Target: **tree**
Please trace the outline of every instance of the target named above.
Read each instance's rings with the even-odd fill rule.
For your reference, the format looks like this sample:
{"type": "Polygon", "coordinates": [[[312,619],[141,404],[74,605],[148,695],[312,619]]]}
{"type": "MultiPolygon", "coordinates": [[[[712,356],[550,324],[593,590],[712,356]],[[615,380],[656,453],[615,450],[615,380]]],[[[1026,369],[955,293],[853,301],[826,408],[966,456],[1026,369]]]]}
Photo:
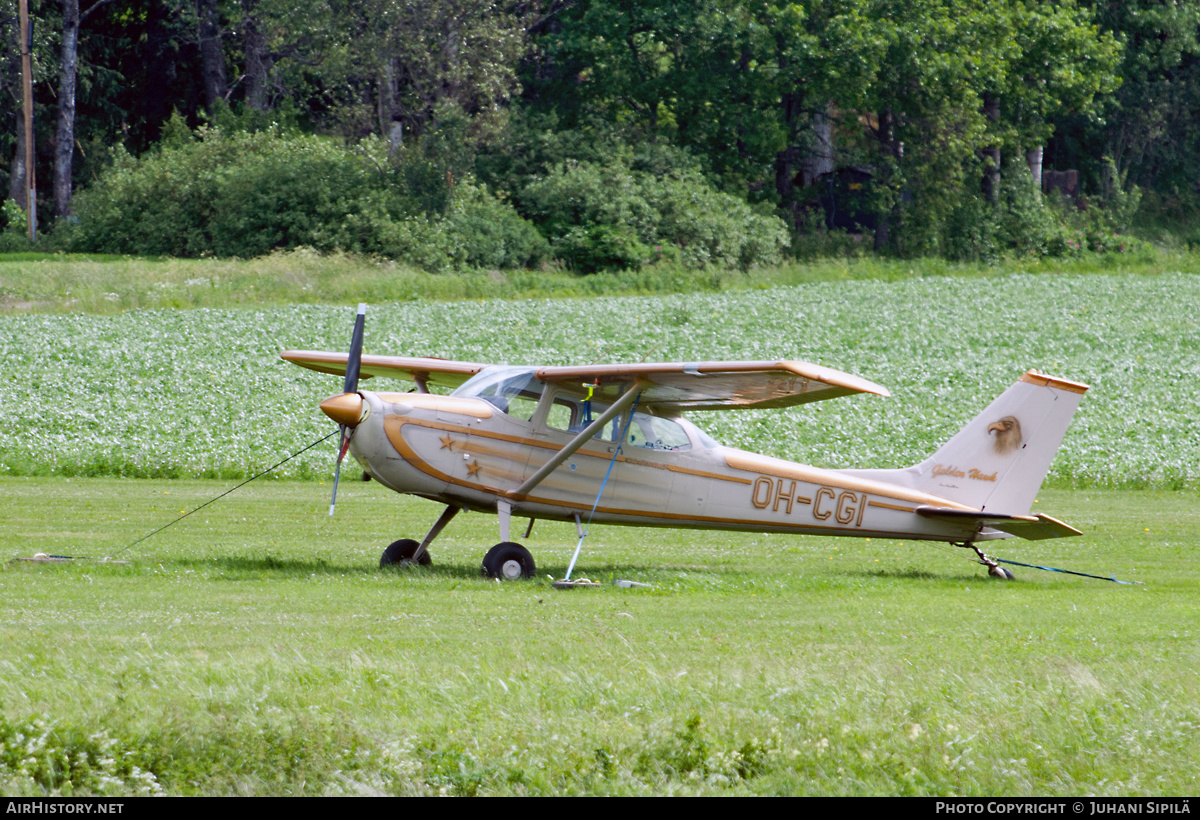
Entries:
{"type": "Polygon", "coordinates": [[[78,40],[80,27],[92,14],[113,0],[97,0],[81,14],[79,0],[62,0],[62,33],[60,51],[58,97],[58,111],[55,146],[53,189],[54,193],[54,212],[57,217],[68,215],[72,188],[72,173],[75,142],[76,86],[78,71],[78,40]]]}
{"type": "Polygon", "coordinates": [[[1027,164],[1040,189],[1041,146],[1054,134],[1054,120],[1064,114],[1090,114],[1097,96],[1111,93],[1121,84],[1117,72],[1122,47],[1111,33],[1102,32],[1091,18],[1091,11],[1070,0],[989,3],[993,30],[992,39],[1001,43],[999,71],[984,83],[985,102],[995,101],[996,117],[988,116],[992,138],[1027,156],[1027,164]]]}
{"type": "Polygon", "coordinates": [[[1095,21],[1125,43],[1120,67],[1121,87],[1103,101],[1102,118],[1089,122],[1066,122],[1075,132],[1054,147],[1077,167],[1091,167],[1096,175],[1104,174],[1103,167],[1096,169],[1096,161],[1105,155],[1113,160],[1119,177],[1146,187],[1158,187],[1194,198],[1195,180],[1200,174],[1200,1],[1162,2],[1158,0],[1134,0],[1130,2],[1098,4],[1095,21]]]}
{"type": "MultiPolygon", "coordinates": [[[[21,69],[21,45],[17,3],[13,0],[0,0],[0,35],[3,39],[4,47],[0,56],[0,92],[0,117],[5,125],[0,135],[0,145],[13,150],[9,176],[9,196],[25,208],[27,173],[35,169],[26,168],[26,142],[25,129],[19,124],[23,116],[21,69]]],[[[38,12],[46,9],[31,9],[29,14],[33,31],[32,76],[34,96],[33,104],[35,128],[40,126],[42,118],[37,116],[38,109],[45,106],[37,97],[39,88],[48,73],[47,67],[54,64],[52,53],[53,30],[45,17],[39,17],[38,12]]],[[[48,135],[42,127],[42,134],[34,138],[38,145],[44,144],[48,135]]]]}
{"type": "Polygon", "coordinates": [[[516,71],[527,48],[526,28],[532,16],[531,9],[505,5],[488,0],[364,0],[362,24],[368,35],[357,58],[374,83],[380,133],[391,133],[393,123],[400,123],[409,134],[420,135],[434,119],[436,111],[448,102],[471,118],[475,137],[493,133],[503,117],[503,107],[518,88],[516,71]]]}
{"type": "Polygon", "coordinates": [[[211,113],[218,101],[226,99],[229,91],[218,0],[195,0],[196,30],[196,38],[201,58],[201,73],[206,107],[211,113]]]}

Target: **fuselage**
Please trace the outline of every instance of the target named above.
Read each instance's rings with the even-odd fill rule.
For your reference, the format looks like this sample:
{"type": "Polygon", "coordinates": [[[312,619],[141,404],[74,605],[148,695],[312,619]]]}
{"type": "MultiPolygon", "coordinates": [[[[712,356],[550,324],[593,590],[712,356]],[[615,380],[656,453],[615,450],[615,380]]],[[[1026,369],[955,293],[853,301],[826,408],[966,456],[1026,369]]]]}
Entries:
{"type": "Polygon", "coordinates": [[[598,408],[527,378],[524,371],[504,368],[484,379],[482,374],[451,396],[417,393],[360,392],[368,409],[354,431],[349,450],[367,473],[390,489],[464,508],[495,513],[499,502],[508,502],[515,516],[571,521],[576,515],[611,524],[868,537],[892,537],[956,542],[966,540],[976,532],[975,523],[934,520],[915,514],[919,506],[971,509],[948,499],[835,470],[824,470],[720,445],[686,420],[625,411],[535,486],[520,494],[517,488],[572,441],[598,408]]]}

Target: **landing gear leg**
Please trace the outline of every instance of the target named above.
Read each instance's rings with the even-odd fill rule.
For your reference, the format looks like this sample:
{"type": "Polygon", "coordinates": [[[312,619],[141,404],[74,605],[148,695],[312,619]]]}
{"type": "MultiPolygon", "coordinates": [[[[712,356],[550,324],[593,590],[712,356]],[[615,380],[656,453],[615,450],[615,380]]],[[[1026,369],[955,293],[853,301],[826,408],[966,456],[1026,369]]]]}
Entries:
{"type": "Polygon", "coordinates": [[[380,561],[380,568],[405,562],[414,563],[424,566],[432,564],[428,549],[429,545],[460,510],[460,507],[448,506],[443,512],[420,543],[412,539],[403,539],[392,543],[384,552],[380,561]]]}
{"type": "Polygon", "coordinates": [[[1000,566],[998,562],[984,553],[972,541],[961,544],[959,546],[969,547],[975,551],[979,558],[979,563],[988,567],[988,572],[989,576],[999,578],[1003,580],[1013,580],[1015,577],[1012,572],[1000,566]]]}
{"type": "Polygon", "coordinates": [[[461,508],[449,504],[442,513],[421,542],[417,550],[416,555],[418,559],[425,554],[430,544],[440,533],[449,522],[459,513],[461,508]]]}
{"type": "MultiPolygon", "coordinates": [[[[508,501],[500,500],[496,503],[501,541],[487,552],[482,563],[481,570],[483,576],[503,580],[511,580],[534,577],[536,569],[533,557],[522,545],[509,541],[512,515],[512,506],[508,501]]],[[[530,521],[530,532],[533,525],[530,521]]]]}

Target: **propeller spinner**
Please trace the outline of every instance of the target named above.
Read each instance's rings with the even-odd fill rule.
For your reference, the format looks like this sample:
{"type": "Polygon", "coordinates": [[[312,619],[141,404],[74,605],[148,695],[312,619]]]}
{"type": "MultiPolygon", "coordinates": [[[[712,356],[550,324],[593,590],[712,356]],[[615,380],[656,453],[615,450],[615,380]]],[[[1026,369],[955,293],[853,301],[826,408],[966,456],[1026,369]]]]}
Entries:
{"type": "Polygon", "coordinates": [[[366,303],[359,303],[353,331],[343,390],[342,394],[326,400],[320,404],[320,408],[332,419],[339,424],[340,435],[339,440],[340,444],[335,469],[335,474],[329,514],[334,515],[341,464],[347,452],[353,431],[362,418],[364,406],[363,398],[357,393],[363,343],[366,303]]]}

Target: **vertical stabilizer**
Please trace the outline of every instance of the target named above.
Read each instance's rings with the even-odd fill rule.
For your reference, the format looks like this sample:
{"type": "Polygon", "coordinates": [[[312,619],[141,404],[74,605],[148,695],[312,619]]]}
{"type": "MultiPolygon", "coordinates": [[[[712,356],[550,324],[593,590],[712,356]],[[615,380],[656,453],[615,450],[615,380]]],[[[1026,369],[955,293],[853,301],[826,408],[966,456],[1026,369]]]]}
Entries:
{"type": "Polygon", "coordinates": [[[1029,371],[930,457],[916,467],[918,487],[936,495],[996,513],[1023,514],[1028,512],[1088,386],[1029,371]]]}
{"type": "Polygon", "coordinates": [[[848,471],[856,474],[918,490],[971,507],[999,514],[1023,515],[1028,513],[1073,417],[1088,386],[1029,371],[933,454],[918,465],[900,470],[848,471]]]}

